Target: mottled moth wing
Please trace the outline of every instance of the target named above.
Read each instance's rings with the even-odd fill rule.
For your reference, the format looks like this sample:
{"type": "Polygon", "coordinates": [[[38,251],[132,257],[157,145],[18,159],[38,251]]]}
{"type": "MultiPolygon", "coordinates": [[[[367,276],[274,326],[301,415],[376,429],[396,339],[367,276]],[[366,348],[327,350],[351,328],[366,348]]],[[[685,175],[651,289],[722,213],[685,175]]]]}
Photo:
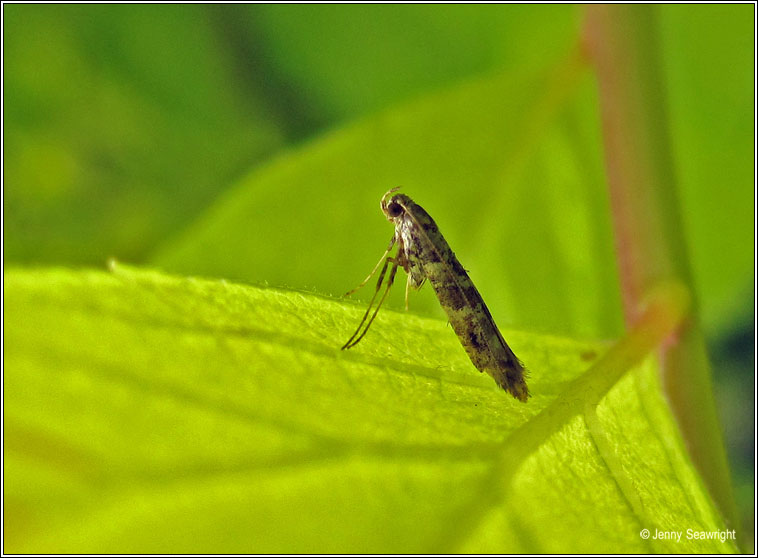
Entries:
{"type": "Polygon", "coordinates": [[[432,286],[453,328],[471,360],[478,369],[491,375],[499,386],[521,401],[526,401],[530,395],[524,378],[526,372],[523,365],[504,340],[480,294],[440,232],[435,222],[424,209],[403,194],[397,194],[389,201],[400,204],[405,211],[395,220],[396,232],[402,251],[411,268],[420,267],[432,286]]]}

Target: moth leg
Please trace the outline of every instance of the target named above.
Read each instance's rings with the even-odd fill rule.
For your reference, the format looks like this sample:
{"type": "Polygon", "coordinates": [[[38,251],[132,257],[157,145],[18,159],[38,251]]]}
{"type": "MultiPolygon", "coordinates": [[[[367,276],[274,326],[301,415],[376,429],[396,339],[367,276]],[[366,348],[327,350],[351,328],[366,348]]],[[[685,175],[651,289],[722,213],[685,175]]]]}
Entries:
{"type": "Polygon", "coordinates": [[[354,346],[364,337],[388,294],[394,282],[394,280],[399,264],[395,258],[388,257],[385,262],[381,272],[379,280],[377,284],[377,288],[365,313],[362,320],[354,334],[342,348],[344,350],[354,346]],[[379,291],[388,266],[391,261],[393,264],[384,292],[377,305],[371,317],[366,324],[362,332],[358,335],[368,315],[375,298],[379,291]]]}
{"type": "Polygon", "coordinates": [[[369,275],[364,281],[360,283],[357,287],[346,293],[342,296],[349,296],[351,295],[367,284],[367,283],[376,272],[380,265],[382,264],[394,245],[396,241],[396,237],[393,235],[388,247],[385,252],[382,256],[369,275]]]}
{"type": "Polygon", "coordinates": [[[412,280],[412,276],[409,272],[407,276],[407,277],[405,293],[405,307],[406,313],[409,309],[409,292],[411,285],[412,280]]]}
{"type": "Polygon", "coordinates": [[[378,279],[375,292],[371,299],[367,308],[357,329],[348,341],[342,347],[343,350],[350,347],[354,338],[358,335],[370,312],[374,302],[381,288],[382,283],[386,274],[387,268],[392,258],[388,256],[384,261],[384,266],[383,266],[378,279]]]}

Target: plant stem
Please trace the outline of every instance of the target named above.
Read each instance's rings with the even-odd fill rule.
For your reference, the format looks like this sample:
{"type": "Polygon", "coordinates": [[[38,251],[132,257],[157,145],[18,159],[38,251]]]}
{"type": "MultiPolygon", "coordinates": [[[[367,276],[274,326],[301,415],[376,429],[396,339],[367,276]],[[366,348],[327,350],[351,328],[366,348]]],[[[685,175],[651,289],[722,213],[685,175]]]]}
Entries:
{"type": "MultiPolygon", "coordinates": [[[[693,289],[679,209],[658,50],[655,7],[638,5],[594,5],[586,7],[584,33],[587,49],[597,72],[606,162],[626,322],[628,327],[636,323],[645,295],[658,283],[678,280],[693,289]]],[[[661,347],[663,388],[683,435],[691,457],[728,525],[736,526],[736,512],[722,435],[712,392],[710,368],[697,318],[697,304],[693,299],[692,312],[676,334],[661,347]]]]}

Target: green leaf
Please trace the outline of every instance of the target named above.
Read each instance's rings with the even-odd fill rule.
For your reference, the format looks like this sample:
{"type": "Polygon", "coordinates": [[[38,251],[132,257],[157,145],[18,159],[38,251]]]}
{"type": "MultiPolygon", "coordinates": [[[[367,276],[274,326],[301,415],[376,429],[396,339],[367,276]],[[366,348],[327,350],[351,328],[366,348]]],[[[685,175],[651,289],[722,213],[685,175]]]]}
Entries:
{"type": "Polygon", "coordinates": [[[499,68],[515,66],[541,67],[562,53],[574,40],[580,11],[574,6],[513,5],[504,10],[501,6],[437,5],[434,9],[421,5],[301,5],[296,7],[281,5],[242,6],[236,18],[246,30],[245,36],[259,40],[267,55],[261,62],[289,86],[278,94],[299,94],[302,106],[308,116],[341,120],[365,115],[425,92],[499,68]]]}
{"type": "Polygon", "coordinates": [[[755,109],[754,92],[755,70],[753,49],[755,30],[753,5],[700,5],[688,10],[686,6],[666,5],[659,7],[661,52],[664,64],[672,147],[675,155],[676,177],[680,182],[681,209],[695,283],[702,305],[703,324],[709,334],[734,327],[729,321],[738,320],[742,307],[753,306],[754,264],[754,133],[755,109]]]}
{"type": "Polygon", "coordinates": [[[595,408],[593,398],[603,393],[602,376],[583,372],[606,351],[607,345],[504,330],[504,335],[529,369],[532,398],[524,405],[498,389],[488,376],[477,373],[445,322],[387,310],[380,313],[368,336],[353,351],[338,350],[363,314],[364,306],[305,293],[186,278],[114,266],[113,271],[13,270],[4,273],[4,479],[6,552],[104,553],[217,552],[737,552],[733,541],[687,540],[686,529],[711,532],[724,528],[689,460],[660,390],[653,358],[624,375],[595,408]],[[639,538],[642,528],[685,532],[680,542],[639,538]],[[569,407],[584,410],[576,416],[561,411],[569,407]]]}
{"type": "MultiPolygon", "coordinates": [[[[610,225],[594,79],[567,55],[576,18],[574,7],[513,7],[506,10],[450,6],[434,13],[424,8],[381,6],[331,9],[267,6],[239,20],[259,34],[286,87],[284,92],[305,91],[299,102],[323,118],[323,112],[365,118],[369,110],[384,111],[284,153],[243,180],[180,238],[160,246],[153,262],[170,269],[338,293],[358,281],[379,255],[390,233],[370,224],[381,219],[375,205],[383,192],[398,184],[430,211],[483,288],[496,313],[512,324],[573,335],[618,336],[623,330],[618,304],[617,269],[610,225]]],[[[752,279],[753,67],[751,6],[667,6],[661,9],[661,53],[666,106],[687,242],[706,331],[710,334],[727,327],[749,296],[752,279]]],[[[435,302],[427,296],[415,306],[433,316],[435,302]]]]}
{"type": "MultiPolygon", "coordinates": [[[[182,236],[159,247],[152,262],[167,270],[298,288],[312,288],[325,293],[343,293],[358,283],[375,264],[393,233],[377,206],[384,191],[398,185],[431,214],[503,325],[509,323],[545,331],[593,337],[613,337],[622,332],[616,269],[597,131],[583,123],[596,122],[594,86],[578,53],[573,53],[547,70],[508,73],[477,79],[335,131],[252,172],[182,236]]],[[[413,308],[434,316],[442,316],[430,292],[414,298],[413,308]]],[[[402,306],[402,293],[389,305],[402,306]]]]}

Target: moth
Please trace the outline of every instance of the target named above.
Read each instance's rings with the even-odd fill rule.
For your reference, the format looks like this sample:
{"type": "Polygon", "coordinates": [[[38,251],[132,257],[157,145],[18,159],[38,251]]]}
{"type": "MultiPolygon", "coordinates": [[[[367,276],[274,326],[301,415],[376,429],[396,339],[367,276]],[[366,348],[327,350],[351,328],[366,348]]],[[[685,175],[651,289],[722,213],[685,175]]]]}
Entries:
{"type": "Polygon", "coordinates": [[[419,290],[427,279],[432,286],[454,330],[472,362],[480,372],[488,372],[500,387],[522,402],[526,402],[530,394],[525,381],[526,369],[504,340],[480,294],[428,213],[405,194],[394,193],[400,188],[393,188],[382,197],[380,207],[385,216],[395,226],[395,231],[387,249],[368,277],[357,287],[345,295],[351,295],[366,284],[381,266],[375,292],[356,331],[342,347],[343,350],[353,347],[364,337],[393,285],[398,267],[402,267],[407,274],[405,301],[407,310],[409,289],[419,290]],[[386,277],[386,285],[373,314],[369,315],[386,277]],[[395,244],[399,246],[395,257],[389,255],[395,244]]]}

